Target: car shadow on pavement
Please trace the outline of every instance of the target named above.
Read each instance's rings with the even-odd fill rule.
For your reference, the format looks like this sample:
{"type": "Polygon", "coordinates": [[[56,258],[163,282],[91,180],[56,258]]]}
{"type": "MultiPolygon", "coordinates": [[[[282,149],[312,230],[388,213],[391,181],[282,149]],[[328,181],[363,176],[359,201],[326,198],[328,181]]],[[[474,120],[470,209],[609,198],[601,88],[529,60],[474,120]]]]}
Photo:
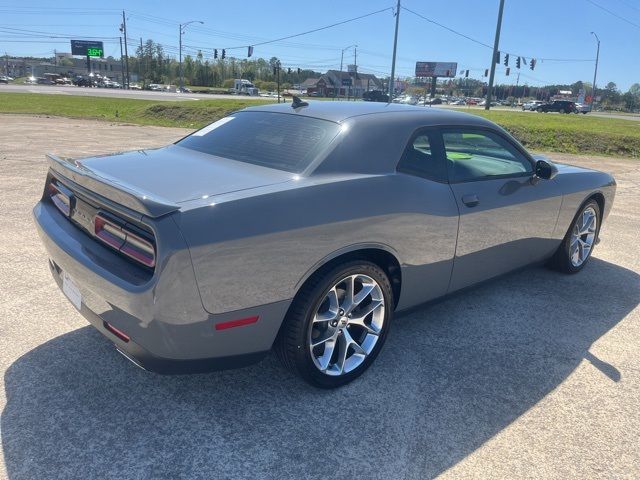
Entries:
{"type": "Polygon", "coordinates": [[[537,267],[516,273],[399,318],[380,357],[368,373],[350,385],[334,391],[319,390],[306,385],[282,369],[272,355],[253,367],[193,376],[163,376],[141,371],[117,353],[105,338],[88,326],[50,340],[13,362],[5,376],[7,403],[1,417],[2,446],[9,478],[329,478],[431,478],[453,466],[524,413],[567,378],[585,357],[611,381],[620,380],[619,370],[588,352],[591,345],[635,309],[640,297],[640,276],[634,272],[595,258],[579,275],[566,276],[537,267]]]}

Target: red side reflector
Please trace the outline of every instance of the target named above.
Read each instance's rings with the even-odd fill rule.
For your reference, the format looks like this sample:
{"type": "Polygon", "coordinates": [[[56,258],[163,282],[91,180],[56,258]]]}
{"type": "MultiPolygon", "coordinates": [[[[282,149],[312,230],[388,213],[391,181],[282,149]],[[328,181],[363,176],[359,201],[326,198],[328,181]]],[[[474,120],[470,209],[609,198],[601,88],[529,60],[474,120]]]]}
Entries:
{"type": "Polygon", "coordinates": [[[103,326],[117,337],[120,339],[125,342],[129,342],[130,338],[130,337],[120,330],[105,321],[103,321],[103,326]]]}
{"type": "Polygon", "coordinates": [[[260,316],[254,316],[241,319],[228,321],[215,324],[215,330],[222,330],[252,324],[257,322],[260,316]]]}

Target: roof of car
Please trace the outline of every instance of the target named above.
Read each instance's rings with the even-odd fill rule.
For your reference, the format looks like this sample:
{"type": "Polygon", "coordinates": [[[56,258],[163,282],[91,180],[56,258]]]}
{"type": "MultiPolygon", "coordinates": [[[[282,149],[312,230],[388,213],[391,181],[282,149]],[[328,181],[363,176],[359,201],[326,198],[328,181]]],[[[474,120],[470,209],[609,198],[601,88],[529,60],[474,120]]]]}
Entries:
{"type": "Polygon", "coordinates": [[[473,119],[473,123],[491,123],[479,117],[456,111],[439,108],[390,103],[356,101],[358,102],[340,101],[313,101],[306,100],[310,105],[293,109],[291,103],[273,104],[268,104],[246,108],[245,111],[258,111],[279,113],[296,114],[338,122],[351,118],[366,115],[374,115],[392,113],[409,113],[420,117],[421,121],[432,124],[453,123],[468,123],[473,119]]]}

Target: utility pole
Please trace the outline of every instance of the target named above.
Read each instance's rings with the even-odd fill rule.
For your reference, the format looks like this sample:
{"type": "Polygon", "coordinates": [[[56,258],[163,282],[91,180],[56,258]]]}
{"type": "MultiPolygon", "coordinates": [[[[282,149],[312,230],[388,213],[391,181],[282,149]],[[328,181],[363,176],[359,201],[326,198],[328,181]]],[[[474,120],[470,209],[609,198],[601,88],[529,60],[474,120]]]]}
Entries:
{"type": "Polygon", "coordinates": [[[357,82],[358,78],[357,69],[357,45],[355,45],[354,50],[354,69],[355,67],[354,75],[354,79],[355,85],[353,85],[353,99],[355,102],[358,89],[357,91],[357,82]]]}
{"type": "MultiPolygon", "coordinates": [[[[145,82],[143,72],[143,63],[144,55],[143,40],[141,36],[140,38],[140,56],[138,68],[140,77],[142,78],[142,87],[144,90],[145,86],[145,82]]],[[[126,41],[125,44],[126,46],[126,41]]]]}
{"type": "Polygon", "coordinates": [[[598,66],[599,56],[600,42],[599,38],[595,32],[591,32],[592,35],[594,35],[597,41],[597,50],[595,66],[593,83],[592,88],[592,95],[590,107],[590,111],[594,111],[593,110],[596,94],[596,82],[598,66]]]}
{"type": "Polygon", "coordinates": [[[121,88],[125,89],[125,77],[124,64],[123,53],[122,36],[120,36],[119,39],[120,43],[121,63],[121,78],[122,84],[121,88]]]}
{"type": "Polygon", "coordinates": [[[395,12],[396,18],[395,29],[393,51],[392,59],[391,74],[389,88],[389,102],[391,102],[393,98],[394,89],[395,81],[395,67],[396,61],[397,43],[399,24],[399,16],[400,12],[401,4],[400,0],[397,0],[396,13],[395,12]]]}
{"type": "Polygon", "coordinates": [[[278,60],[276,68],[277,70],[277,95],[278,103],[280,103],[280,76],[281,64],[279,60],[278,60]]]}
{"type": "Polygon", "coordinates": [[[123,9],[122,16],[123,21],[122,23],[121,30],[124,35],[124,48],[125,56],[126,78],[126,88],[129,89],[130,84],[129,65],[128,52],[128,48],[126,20],[125,12],[123,9]]]}
{"type": "Polygon", "coordinates": [[[494,44],[491,62],[491,66],[489,82],[486,101],[485,110],[489,110],[490,108],[491,99],[494,82],[495,74],[496,59],[498,54],[499,42],[504,6],[504,0],[500,0],[499,10],[497,23],[494,44]]]}

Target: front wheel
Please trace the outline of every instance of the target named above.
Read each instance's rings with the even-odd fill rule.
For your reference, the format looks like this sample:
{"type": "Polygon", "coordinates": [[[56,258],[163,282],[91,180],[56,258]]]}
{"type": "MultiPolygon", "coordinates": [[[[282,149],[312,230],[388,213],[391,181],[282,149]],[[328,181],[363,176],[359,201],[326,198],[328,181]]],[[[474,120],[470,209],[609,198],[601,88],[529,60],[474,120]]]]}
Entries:
{"type": "Polygon", "coordinates": [[[557,270],[567,273],[575,273],[581,270],[585,266],[591,255],[594,246],[598,237],[600,227],[601,213],[598,203],[594,200],[589,200],[579,211],[573,221],[573,222],[562,243],[550,261],[550,265],[557,270]]]}
{"type": "Polygon", "coordinates": [[[381,350],[389,330],[393,309],[393,296],[389,279],[381,268],[371,262],[356,260],[315,274],[303,287],[294,300],[276,341],[276,352],[285,366],[295,371],[304,379],[313,385],[324,388],[335,388],[354,380],[368,368],[381,350]]]}

